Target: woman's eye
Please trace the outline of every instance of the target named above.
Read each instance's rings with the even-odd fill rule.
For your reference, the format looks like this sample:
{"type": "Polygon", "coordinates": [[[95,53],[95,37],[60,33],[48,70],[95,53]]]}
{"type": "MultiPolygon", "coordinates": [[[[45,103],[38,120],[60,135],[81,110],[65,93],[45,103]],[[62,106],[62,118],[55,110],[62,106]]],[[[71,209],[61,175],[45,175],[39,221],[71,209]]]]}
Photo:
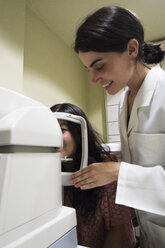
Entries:
{"type": "Polygon", "coordinates": [[[69,130],[66,128],[61,128],[62,132],[63,133],[69,130]]]}
{"type": "Polygon", "coordinates": [[[98,66],[95,68],[97,71],[101,71],[104,67],[104,65],[100,65],[102,66],[98,66]]]}

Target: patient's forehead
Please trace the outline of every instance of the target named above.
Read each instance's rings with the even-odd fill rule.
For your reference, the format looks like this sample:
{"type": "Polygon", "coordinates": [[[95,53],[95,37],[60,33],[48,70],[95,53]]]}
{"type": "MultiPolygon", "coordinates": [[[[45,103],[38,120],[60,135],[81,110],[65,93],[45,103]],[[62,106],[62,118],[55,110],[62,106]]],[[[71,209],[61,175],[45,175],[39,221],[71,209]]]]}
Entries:
{"type": "Polygon", "coordinates": [[[65,120],[61,120],[59,119],[58,121],[60,125],[68,125],[67,121],[65,120]]]}

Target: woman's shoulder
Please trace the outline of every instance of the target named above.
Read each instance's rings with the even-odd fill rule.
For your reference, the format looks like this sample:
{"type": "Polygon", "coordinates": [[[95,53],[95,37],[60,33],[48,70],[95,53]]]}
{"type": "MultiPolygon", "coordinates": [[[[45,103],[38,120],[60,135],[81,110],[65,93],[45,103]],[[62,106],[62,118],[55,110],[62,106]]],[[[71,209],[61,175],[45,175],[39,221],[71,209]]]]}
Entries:
{"type": "Polygon", "coordinates": [[[157,77],[155,78],[161,80],[161,79],[165,80],[165,70],[159,65],[161,64],[156,64],[158,65],[153,66],[150,71],[149,74],[151,77],[157,77]]]}

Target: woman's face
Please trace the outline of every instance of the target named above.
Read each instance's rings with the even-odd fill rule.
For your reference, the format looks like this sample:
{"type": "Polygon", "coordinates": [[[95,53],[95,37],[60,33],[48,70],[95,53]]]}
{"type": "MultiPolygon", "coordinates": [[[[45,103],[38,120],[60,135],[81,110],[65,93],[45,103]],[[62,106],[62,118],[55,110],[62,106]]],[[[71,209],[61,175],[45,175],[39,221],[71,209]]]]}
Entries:
{"type": "Polygon", "coordinates": [[[55,150],[57,151],[55,152],[61,152],[61,157],[64,158],[65,156],[68,157],[72,157],[76,151],[76,144],[74,139],[69,130],[67,123],[67,121],[63,120],[59,120],[59,123],[62,131],[63,137],[63,147],[55,150]]]}
{"type": "Polygon", "coordinates": [[[91,80],[92,84],[99,84],[110,94],[115,94],[118,92],[127,85],[129,86],[129,84],[133,75],[135,59],[133,59],[130,55],[129,57],[129,53],[126,49],[126,51],[122,53],[112,52],[108,52],[104,53],[89,51],[91,52],[79,52],[79,55],[80,59],[84,65],[89,71],[91,75],[91,80]]]}

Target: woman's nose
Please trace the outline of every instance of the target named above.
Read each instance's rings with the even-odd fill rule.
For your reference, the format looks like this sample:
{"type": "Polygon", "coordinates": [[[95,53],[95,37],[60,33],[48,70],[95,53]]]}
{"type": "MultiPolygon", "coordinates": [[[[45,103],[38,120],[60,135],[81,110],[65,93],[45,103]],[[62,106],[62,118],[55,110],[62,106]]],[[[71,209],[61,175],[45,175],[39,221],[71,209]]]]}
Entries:
{"type": "Polygon", "coordinates": [[[91,83],[94,85],[98,83],[98,78],[96,74],[91,72],[91,83]]]}

